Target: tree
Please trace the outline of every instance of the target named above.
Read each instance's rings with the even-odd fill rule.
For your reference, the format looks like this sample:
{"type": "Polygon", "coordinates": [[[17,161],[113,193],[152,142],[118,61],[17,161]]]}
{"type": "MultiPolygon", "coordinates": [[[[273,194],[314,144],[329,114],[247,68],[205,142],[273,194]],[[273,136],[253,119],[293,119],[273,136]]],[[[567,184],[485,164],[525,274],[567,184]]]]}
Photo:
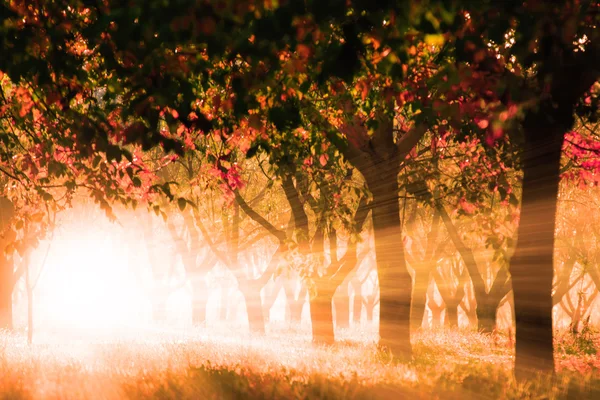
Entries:
{"type": "Polygon", "coordinates": [[[183,226],[178,229],[173,222],[173,216],[172,214],[167,224],[171,235],[175,243],[176,249],[182,260],[188,281],[190,281],[192,293],[192,322],[198,325],[206,323],[206,305],[208,298],[208,288],[205,281],[207,273],[216,265],[217,261],[216,257],[207,246],[202,246],[200,239],[201,233],[196,226],[194,222],[191,210],[188,209],[181,212],[181,216],[183,220],[183,226]]]}
{"type": "Polygon", "coordinates": [[[329,163],[328,168],[324,165],[319,169],[311,169],[314,185],[309,183],[308,174],[289,165],[281,171],[284,175],[282,185],[287,200],[291,207],[294,224],[294,239],[298,256],[295,267],[312,288],[309,299],[314,342],[333,343],[334,335],[332,300],[338,288],[355,268],[360,265],[366,253],[358,253],[357,238],[352,236],[352,232],[359,236],[369,212],[366,199],[363,194],[359,200],[350,223],[344,221],[352,205],[355,192],[360,192],[360,188],[354,187],[347,172],[329,163]],[[338,259],[338,232],[342,228],[349,232],[345,254],[338,259]],[[329,266],[325,261],[325,235],[327,231],[329,250],[329,266]],[[311,210],[313,215],[312,228],[307,210],[311,210]]]}
{"type": "Polygon", "coordinates": [[[14,207],[11,201],[4,197],[0,197],[0,229],[2,230],[0,238],[0,328],[5,329],[12,329],[12,294],[14,285],[18,279],[14,274],[14,268],[12,262],[12,252],[8,251],[7,245],[15,239],[15,233],[10,227],[14,214],[14,207]]]}
{"type": "MultiPolygon", "coordinates": [[[[458,306],[462,303],[465,293],[466,267],[459,272],[460,265],[455,256],[449,260],[449,264],[445,269],[443,265],[435,270],[434,275],[434,280],[445,306],[446,313],[445,318],[446,325],[451,328],[458,327],[458,306]]],[[[430,308],[433,314],[434,309],[439,313],[440,308],[435,301],[435,299],[430,298],[430,308]],[[433,302],[433,309],[431,302],[433,302]]]]}
{"type": "Polygon", "coordinates": [[[565,136],[574,126],[574,115],[583,96],[599,78],[598,59],[600,55],[597,4],[566,0],[550,5],[516,1],[497,7],[492,6],[469,11],[464,34],[457,43],[461,59],[470,61],[475,69],[484,73],[490,71],[490,65],[504,64],[495,93],[506,102],[521,106],[522,123],[517,124],[517,131],[522,133],[521,160],[523,174],[520,221],[517,233],[518,239],[510,265],[514,295],[516,326],[516,352],[515,371],[518,378],[526,378],[535,371],[554,371],[552,320],[552,287],[554,240],[561,155],[565,136]],[[500,45],[508,38],[511,44],[499,50],[490,50],[490,41],[500,45]]]}
{"type": "MultiPolygon", "coordinates": [[[[386,94],[376,101],[377,117],[369,116],[372,106],[365,107],[367,118],[345,120],[340,135],[327,127],[328,137],[363,174],[373,195],[373,211],[378,269],[381,276],[381,343],[400,357],[410,355],[409,323],[411,282],[402,253],[398,207],[395,203],[398,186],[396,178],[400,163],[424,130],[420,125],[395,142],[392,99],[402,91],[395,79],[404,75],[415,37],[408,29],[434,34],[452,22],[454,14],[438,1],[435,8],[398,6],[388,2],[377,8],[368,2],[354,1],[350,7],[338,1],[300,3],[292,2],[274,5],[243,2],[239,6],[222,8],[211,2],[186,8],[178,4],[151,1],[126,6],[111,3],[110,7],[76,3],[66,13],[44,5],[34,11],[17,3],[3,8],[6,34],[1,49],[16,55],[0,65],[13,82],[40,82],[33,87],[34,97],[47,100],[41,109],[46,116],[60,110],[59,130],[73,132],[77,140],[68,140],[84,155],[92,146],[112,158],[130,157],[123,145],[137,142],[144,150],[156,145],[181,153],[192,146],[198,130],[229,138],[244,123],[257,127],[250,137],[262,137],[272,125],[279,131],[290,132],[302,123],[297,103],[317,85],[327,91],[341,79],[349,83],[361,71],[372,71],[379,91],[386,94]],[[377,148],[374,154],[367,153],[362,145],[348,147],[343,137],[358,127],[364,139],[370,130],[375,133],[370,141],[377,148]],[[33,43],[15,41],[14,37],[45,37],[53,45],[39,48],[33,43]],[[43,29],[37,22],[39,14],[52,23],[52,29],[43,29]],[[370,120],[368,131],[361,125],[370,120]]],[[[411,104],[418,109],[422,94],[411,104]]]]}
{"type": "Polygon", "coordinates": [[[314,136],[313,142],[332,147],[362,174],[371,193],[376,255],[381,288],[381,344],[399,357],[410,357],[410,308],[412,284],[404,255],[398,199],[398,172],[410,162],[408,155],[428,131],[448,129],[441,121],[452,119],[452,136],[463,130],[459,125],[470,117],[491,146],[508,133],[520,151],[523,174],[521,210],[518,238],[510,268],[513,279],[517,328],[516,375],[525,377],[530,370],[552,370],[552,263],[561,151],[566,134],[573,128],[575,112],[591,119],[597,111],[597,95],[588,91],[599,77],[598,6],[592,1],[567,0],[555,3],[512,1],[501,4],[439,1],[395,3],[361,1],[247,2],[229,6],[214,1],[191,5],[155,0],[126,4],[70,1],[67,10],[45,1],[32,8],[19,0],[0,5],[1,52],[12,56],[0,59],[2,131],[9,133],[2,154],[3,174],[48,198],[54,177],[68,191],[83,185],[109,213],[109,200],[131,204],[132,191],[166,191],[139,178],[147,170],[135,159],[135,150],[159,146],[180,156],[202,146],[201,133],[240,151],[209,154],[225,180],[236,179],[235,156],[278,153],[285,144],[296,153],[299,136],[314,136]]]}
{"type": "Polygon", "coordinates": [[[496,313],[501,301],[511,290],[508,272],[504,265],[500,265],[491,285],[488,289],[481,275],[478,263],[471,249],[465,245],[452,221],[443,207],[438,208],[438,209],[451,239],[462,258],[472,282],[477,304],[476,309],[478,320],[478,327],[485,332],[491,332],[495,329],[496,323],[496,313]]]}
{"type": "Polygon", "coordinates": [[[25,283],[27,294],[27,340],[29,345],[31,345],[33,341],[34,325],[34,315],[33,308],[34,296],[34,291],[45,266],[46,261],[53,241],[53,233],[52,233],[42,260],[38,268],[32,268],[31,263],[31,252],[29,251],[22,257],[21,262],[23,264],[25,279],[25,283]]]}
{"type": "MultiPolygon", "coordinates": [[[[413,270],[414,281],[412,299],[412,309],[411,314],[413,329],[421,328],[424,318],[428,288],[430,284],[432,273],[435,269],[442,253],[446,247],[447,241],[443,240],[438,241],[440,222],[440,213],[434,210],[430,230],[426,235],[426,239],[421,241],[420,249],[417,249],[416,241],[417,237],[415,230],[412,226],[414,223],[408,223],[406,229],[410,236],[412,242],[410,248],[413,251],[407,251],[407,259],[413,270]]],[[[415,221],[417,218],[409,218],[409,221],[415,221]]],[[[414,212],[417,213],[417,205],[414,212]]]]}
{"type": "MultiPolygon", "coordinates": [[[[362,262],[366,253],[365,251],[358,253],[358,247],[355,239],[349,237],[346,251],[340,259],[337,258],[337,236],[333,234],[330,238],[330,254],[331,262],[324,272],[315,274],[309,277],[314,280],[316,294],[310,299],[311,311],[311,319],[313,326],[313,340],[317,342],[332,343],[334,339],[332,304],[334,294],[352,271],[358,267],[362,262]]],[[[363,197],[360,202],[354,216],[354,224],[356,230],[359,236],[369,211],[366,202],[363,197]]],[[[317,237],[316,240],[323,240],[323,237],[317,237]]],[[[342,313],[339,309],[335,311],[342,313]]]]}
{"type": "Polygon", "coordinates": [[[17,188],[8,192],[13,196],[12,200],[5,196],[0,197],[0,328],[5,329],[12,329],[13,292],[16,285],[28,270],[29,266],[26,262],[17,263],[16,259],[21,258],[21,260],[33,249],[37,247],[39,243],[48,233],[54,225],[56,215],[47,204],[41,211],[39,207],[40,198],[28,191],[22,191],[17,188]]]}

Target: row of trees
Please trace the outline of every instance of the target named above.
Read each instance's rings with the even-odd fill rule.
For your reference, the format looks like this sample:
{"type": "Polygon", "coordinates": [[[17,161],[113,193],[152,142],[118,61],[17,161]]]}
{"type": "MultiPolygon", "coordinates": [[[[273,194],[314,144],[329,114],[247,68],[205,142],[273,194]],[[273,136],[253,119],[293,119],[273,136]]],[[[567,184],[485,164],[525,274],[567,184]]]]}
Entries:
{"type": "MultiPolygon", "coordinates": [[[[404,240],[409,270],[413,281],[411,320],[414,328],[430,325],[423,319],[427,306],[434,325],[440,325],[443,310],[446,325],[457,326],[459,308],[474,326],[486,332],[491,332],[497,327],[497,310],[507,302],[512,308],[510,280],[507,269],[506,246],[490,243],[502,235],[513,238],[516,227],[515,210],[499,202],[494,208],[494,213],[460,215],[455,209],[450,216],[443,208],[424,207],[417,199],[402,199],[401,204],[405,218],[404,240]],[[494,226],[499,233],[491,234],[485,222],[494,226]]],[[[361,318],[363,303],[369,320],[379,300],[375,282],[364,285],[371,277],[373,265],[368,259],[372,252],[372,227],[367,223],[361,240],[358,261],[335,290],[318,286],[325,275],[314,277],[302,273],[303,266],[292,258],[280,260],[277,268],[273,270],[269,255],[278,248],[267,240],[265,229],[243,214],[238,228],[241,236],[248,238],[247,244],[241,246],[241,266],[249,275],[260,276],[262,298],[248,294],[248,282],[235,280],[233,268],[231,275],[234,282],[225,285],[234,290],[239,287],[247,300],[262,307],[262,315],[249,327],[258,332],[264,332],[264,322],[277,295],[283,290],[291,320],[298,321],[309,291],[329,295],[334,291],[333,306],[336,327],[349,327],[351,309],[355,320],[361,318]],[[354,300],[350,305],[350,292],[354,300]]],[[[584,231],[593,230],[596,220],[590,218],[590,210],[596,191],[592,189],[574,189],[569,183],[562,192],[557,235],[560,245],[555,249],[556,265],[552,302],[568,315],[567,321],[576,329],[579,322],[590,315],[597,290],[593,283],[598,267],[587,258],[595,252],[595,236],[589,231],[585,236],[592,242],[584,243],[582,237],[573,233],[573,227],[584,231]]],[[[231,251],[232,229],[226,222],[220,228],[219,223],[235,217],[235,213],[229,216],[226,208],[217,208],[224,213],[206,214],[203,224],[209,225],[209,245],[205,244],[201,231],[188,210],[177,216],[178,210],[170,215],[167,223],[183,260],[194,247],[198,252],[193,262],[204,270],[184,269],[192,286],[195,323],[204,323],[207,297],[197,297],[196,293],[205,294],[212,286],[207,287],[204,278],[219,261],[209,247],[217,253],[231,251]]],[[[267,213],[267,218],[283,225],[291,213],[281,188],[273,188],[253,201],[252,213],[256,214],[266,206],[278,211],[278,216],[267,213]]],[[[327,298],[326,334],[315,331],[315,341],[333,342],[332,299],[327,298]]],[[[325,244],[318,265],[331,263],[331,250],[322,236],[325,244]]],[[[313,318],[320,314],[313,300],[310,314],[313,318]]],[[[257,313],[247,310],[252,319],[257,313]]]]}
{"type": "MultiPolygon", "coordinates": [[[[418,264],[433,264],[438,226],[443,224],[465,265],[478,300],[479,320],[489,320],[497,298],[512,286],[516,324],[516,373],[521,378],[536,370],[553,370],[552,325],[553,261],[559,181],[564,172],[572,182],[595,182],[597,144],[593,127],[598,113],[598,4],[586,1],[478,3],[475,8],[469,1],[394,2],[342,1],[201,3],[146,1],[123,6],[118,2],[73,1],[62,7],[40,0],[2,2],[0,50],[11,56],[0,59],[3,180],[6,194],[16,205],[16,248],[27,246],[25,231],[35,225],[50,226],[50,215],[67,206],[72,193],[82,187],[111,215],[115,201],[131,206],[144,201],[161,214],[161,195],[183,208],[193,205],[190,215],[215,258],[232,270],[246,298],[258,298],[266,276],[241,268],[240,247],[244,245],[239,226],[244,214],[268,233],[274,250],[267,277],[284,256],[311,283],[314,335],[330,336],[331,298],[362,256],[356,239],[367,220],[371,222],[380,296],[379,344],[401,359],[411,357],[410,332],[411,310],[423,310],[423,296],[415,297],[404,245],[405,209],[398,197],[415,199],[435,210],[430,243],[418,264]],[[490,290],[475,272],[478,263],[453,224],[447,208],[473,214],[490,233],[488,243],[502,261],[490,290]],[[289,221],[277,224],[249,204],[265,187],[247,179],[247,167],[258,168],[282,190],[291,211],[289,221]],[[220,222],[227,238],[216,240],[204,232],[209,221],[202,207],[208,187],[219,186],[229,214],[220,222]],[[516,235],[508,235],[488,220],[498,203],[516,225],[516,235]],[[189,186],[176,190],[166,166],[178,163],[188,170],[189,186]],[[51,204],[39,222],[33,220],[23,204],[51,204]],[[351,235],[344,252],[336,250],[341,234],[351,235]],[[176,155],[161,156],[150,150],[157,146],[176,155]],[[561,165],[564,144],[569,160],[561,165]]],[[[253,325],[264,319],[253,301],[246,302],[253,325]]],[[[426,269],[414,279],[426,279],[426,269]]]]}
{"type": "MultiPolygon", "coordinates": [[[[413,200],[403,200],[406,211],[405,239],[407,260],[413,279],[412,328],[441,326],[456,327],[462,314],[462,323],[489,332],[497,328],[512,330],[512,307],[509,288],[504,291],[492,290],[503,277],[496,270],[504,265],[501,260],[494,260],[494,251],[483,243],[487,237],[478,235],[478,222],[467,216],[453,215],[450,222],[458,227],[460,244],[468,249],[458,251],[436,213],[413,200]],[[469,274],[473,267],[467,268],[461,255],[468,251],[476,264],[474,270],[484,287],[482,292],[476,292],[469,274]],[[432,249],[432,241],[435,245],[434,253],[426,258],[427,249],[432,249]]],[[[215,318],[240,324],[240,316],[248,322],[242,285],[227,267],[221,264],[201,237],[201,233],[187,213],[173,210],[166,221],[143,211],[132,217],[124,213],[118,217],[123,227],[111,227],[116,242],[127,243],[129,271],[122,271],[123,277],[132,271],[137,277],[137,284],[149,299],[154,320],[160,323],[169,318],[167,305],[170,295],[183,289],[191,293],[191,321],[195,324],[209,324],[207,311],[214,307],[211,322],[215,318]],[[130,242],[132,238],[145,238],[138,242],[130,242]],[[190,257],[193,248],[198,253],[190,257]]],[[[555,308],[555,327],[569,325],[576,332],[583,321],[592,316],[594,301],[598,293],[594,280],[598,268],[587,257],[595,256],[594,227],[597,221],[590,219],[589,205],[595,203],[594,190],[572,189],[562,191],[557,238],[562,245],[556,249],[555,286],[553,293],[555,308]],[[586,234],[587,244],[581,236],[571,239],[573,227],[591,231],[586,234]]],[[[330,335],[315,335],[316,341],[333,342],[333,324],[337,330],[354,326],[369,328],[377,315],[379,301],[376,274],[374,268],[370,226],[367,222],[357,265],[334,293],[331,319],[323,321],[330,327],[330,335]]],[[[283,262],[271,276],[265,275],[266,283],[260,292],[260,299],[247,297],[261,307],[264,319],[249,327],[256,332],[264,332],[269,320],[284,318],[292,326],[299,326],[303,316],[317,316],[308,302],[308,291],[314,279],[302,280],[296,269],[290,269],[283,262]]],[[[250,244],[241,248],[240,257],[245,268],[267,273],[265,269],[273,249],[263,241],[264,235],[247,221],[240,225],[240,236],[251,236],[250,244]]],[[[24,278],[14,294],[26,294],[28,306],[50,250],[61,251],[51,241],[42,245],[37,255],[28,254],[15,265],[24,271],[24,278]]],[[[90,224],[99,229],[106,225],[97,213],[84,212],[78,207],[63,216],[60,231],[66,221],[70,227],[76,220],[81,232],[90,224]]],[[[289,215],[282,192],[272,191],[255,203],[268,202],[282,214],[289,215]]],[[[215,224],[223,219],[216,214],[211,224],[210,238],[224,235],[215,224]]],[[[28,333],[33,334],[33,321],[29,322],[28,333]]]]}

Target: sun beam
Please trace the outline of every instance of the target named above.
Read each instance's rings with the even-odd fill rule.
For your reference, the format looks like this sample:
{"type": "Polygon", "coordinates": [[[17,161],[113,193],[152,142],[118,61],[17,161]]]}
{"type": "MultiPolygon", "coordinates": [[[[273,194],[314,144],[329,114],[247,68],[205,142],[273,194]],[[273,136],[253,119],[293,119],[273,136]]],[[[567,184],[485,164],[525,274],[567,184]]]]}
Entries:
{"type": "MultiPolygon", "coordinates": [[[[46,328],[63,328],[92,333],[105,333],[115,329],[129,328],[144,322],[146,318],[144,311],[147,306],[147,297],[144,293],[139,275],[134,272],[135,265],[130,265],[127,245],[117,231],[119,227],[106,221],[80,221],[59,227],[51,242],[48,257],[42,271],[39,284],[35,291],[36,304],[35,311],[39,324],[46,328]]],[[[48,243],[40,245],[40,252],[47,247],[48,243]]]]}

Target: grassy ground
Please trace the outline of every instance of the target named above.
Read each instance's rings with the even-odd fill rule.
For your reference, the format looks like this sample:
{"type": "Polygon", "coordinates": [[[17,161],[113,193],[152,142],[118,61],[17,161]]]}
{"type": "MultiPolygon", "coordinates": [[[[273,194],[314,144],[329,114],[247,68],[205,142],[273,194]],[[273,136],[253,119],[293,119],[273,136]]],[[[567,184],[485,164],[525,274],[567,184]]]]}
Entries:
{"type": "Polygon", "coordinates": [[[417,334],[414,341],[414,361],[407,364],[392,363],[373,346],[369,336],[358,332],[343,332],[341,342],[333,347],[314,347],[305,334],[275,334],[264,337],[233,336],[229,333],[198,331],[185,333],[149,332],[92,340],[73,334],[69,337],[54,335],[36,338],[37,343],[29,347],[22,336],[0,333],[0,398],[23,399],[31,398],[102,399],[124,398],[195,399],[338,399],[403,399],[485,399],[489,398],[574,399],[600,399],[600,356],[595,354],[597,337],[591,334],[575,337],[565,333],[557,340],[559,373],[553,381],[544,377],[525,384],[516,384],[508,371],[512,363],[512,344],[507,337],[484,335],[468,331],[430,331],[417,334]]]}

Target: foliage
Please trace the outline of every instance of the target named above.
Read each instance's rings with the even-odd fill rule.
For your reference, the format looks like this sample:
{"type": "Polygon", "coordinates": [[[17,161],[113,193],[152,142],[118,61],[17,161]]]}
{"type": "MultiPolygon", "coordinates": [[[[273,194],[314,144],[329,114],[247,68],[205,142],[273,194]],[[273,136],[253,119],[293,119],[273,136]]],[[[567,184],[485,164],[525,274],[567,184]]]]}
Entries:
{"type": "Polygon", "coordinates": [[[570,330],[570,332],[565,332],[558,341],[560,351],[568,355],[595,355],[598,350],[598,340],[599,334],[598,330],[591,325],[588,317],[583,323],[582,329],[580,331],[570,330]]]}

